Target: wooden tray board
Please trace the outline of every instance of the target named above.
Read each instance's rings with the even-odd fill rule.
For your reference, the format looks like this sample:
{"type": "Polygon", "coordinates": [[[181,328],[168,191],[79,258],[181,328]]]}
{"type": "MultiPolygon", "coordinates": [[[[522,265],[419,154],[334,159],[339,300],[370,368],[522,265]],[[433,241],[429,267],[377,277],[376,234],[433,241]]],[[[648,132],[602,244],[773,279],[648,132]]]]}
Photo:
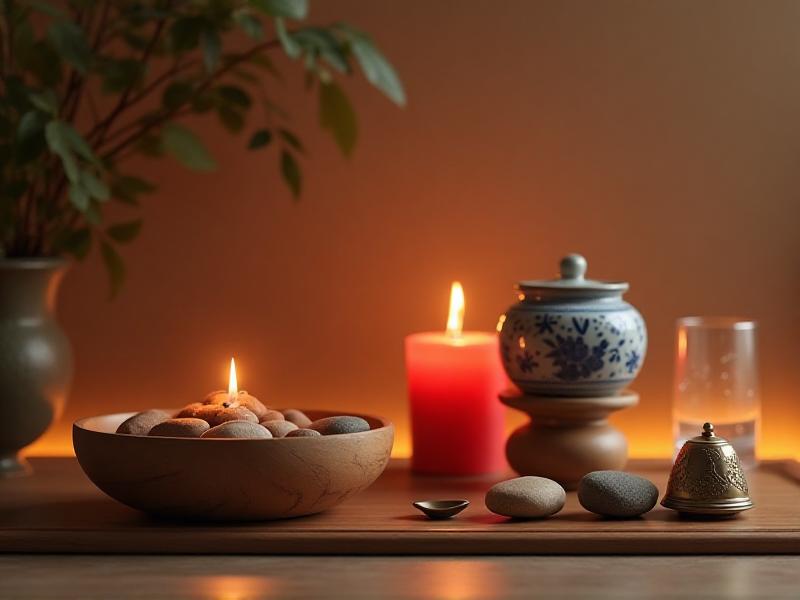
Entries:
{"type": "MultiPolygon", "coordinates": [[[[756,508],[730,520],[687,520],[659,506],[642,518],[631,520],[606,520],[581,509],[574,492],[568,494],[566,507],[555,517],[541,521],[510,521],[487,512],[483,502],[484,491],[499,478],[445,479],[410,475],[405,462],[394,461],[380,479],[369,489],[335,509],[324,514],[284,521],[236,524],[189,524],[154,520],[106,497],[85,478],[74,458],[33,459],[34,477],[0,481],[0,552],[60,553],[255,554],[722,554],[800,553],[800,469],[797,462],[768,463],[747,475],[756,508]],[[467,498],[473,505],[450,521],[431,521],[422,517],[410,504],[414,499],[467,498]]],[[[629,469],[653,480],[663,493],[667,477],[665,465],[633,462],[629,469]]]]}

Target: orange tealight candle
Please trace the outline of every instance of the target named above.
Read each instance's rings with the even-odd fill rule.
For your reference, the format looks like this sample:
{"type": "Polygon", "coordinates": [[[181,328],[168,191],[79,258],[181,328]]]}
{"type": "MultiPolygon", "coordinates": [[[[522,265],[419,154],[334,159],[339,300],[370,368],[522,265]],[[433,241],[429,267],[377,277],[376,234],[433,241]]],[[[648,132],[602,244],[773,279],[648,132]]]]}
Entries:
{"type": "Polygon", "coordinates": [[[504,447],[505,443],[504,408],[498,399],[498,393],[508,384],[499,357],[498,339],[495,332],[463,332],[463,321],[465,304],[463,290],[459,282],[454,282],[451,291],[450,309],[446,331],[411,334],[405,338],[405,354],[411,417],[413,450],[412,468],[419,473],[467,475],[495,472],[505,468],[504,447]]]}

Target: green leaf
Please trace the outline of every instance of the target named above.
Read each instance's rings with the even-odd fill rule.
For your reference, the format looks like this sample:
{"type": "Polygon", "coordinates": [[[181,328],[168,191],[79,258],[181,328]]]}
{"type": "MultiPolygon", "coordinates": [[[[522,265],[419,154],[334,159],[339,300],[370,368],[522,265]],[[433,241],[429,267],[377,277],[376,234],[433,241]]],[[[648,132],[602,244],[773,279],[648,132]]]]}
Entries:
{"type": "Polygon", "coordinates": [[[275,24],[276,34],[280,42],[285,53],[291,58],[297,58],[301,56],[302,52],[302,48],[287,31],[284,23],[282,19],[276,17],[275,24]]]}
{"type": "Polygon", "coordinates": [[[281,153],[281,173],[284,180],[291,191],[294,198],[298,199],[301,192],[302,182],[302,175],[298,163],[292,154],[284,150],[281,153]]]}
{"type": "Polygon", "coordinates": [[[125,278],[125,269],[123,261],[117,252],[111,244],[104,240],[101,243],[101,254],[109,277],[110,289],[110,298],[114,298],[118,292],[125,278]]]}
{"type": "Polygon", "coordinates": [[[90,199],[88,194],[85,189],[76,183],[71,183],[69,186],[68,194],[70,201],[75,208],[84,214],[88,210],[90,203],[90,199]]]}
{"type": "Polygon", "coordinates": [[[43,113],[33,110],[24,114],[20,120],[16,135],[16,146],[15,159],[17,164],[21,165],[30,161],[39,156],[46,146],[46,142],[44,134],[44,128],[48,118],[43,113]]]}
{"type": "Polygon", "coordinates": [[[90,47],[84,35],[83,29],[75,23],[67,21],[54,21],[49,27],[47,33],[48,37],[55,47],[59,54],[77,70],[84,74],[89,70],[92,55],[90,47]]]}
{"type": "Polygon", "coordinates": [[[57,250],[62,250],[70,254],[79,260],[83,260],[89,253],[91,246],[91,231],[88,227],[84,227],[74,230],[68,231],[61,235],[54,244],[57,250]]]}
{"type": "Polygon", "coordinates": [[[352,50],[362,69],[368,81],[380,90],[396,104],[403,107],[406,102],[405,93],[402,84],[393,67],[377,48],[369,36],[345,24],[341,24],[337,28],[346,35],[351,45],[352,50]]]}
{"type": "Polygon", "coordinates": [[[204,65],[209,73],[214,71],[219,66],[221,51],[221,41],[218,33],[214,30],[206,29],[201,34],[204,65]]]}
{"type": "Polygon", "coordinates": [[[155,185],[143,179],[133,176],[118,175],[112,180],[111,189],[111,193],[112,197],[124,203],[134,205],[138,205],[138,197],[143,194],[151,193],[157,189],[155,185]]]}
{"type": "Polygon", "coordinates": [[[244,117],[240,111],[227,105],[222,105],[218,107],[217,111],[220,121],[227,130],[233,133],[237,133],[241,131],[244,126],[244,117]]]}
{"type": "Polygon", "coordinates": [[[88,193],[90,197],[94,198],[100,201],[107,201],[110,197],[110,191],[106,184],[89,171],[83,170],[80,174],[80,186],[88,193]]]}
{"type": "Polygon", "coordinates": [[[349,72],[350,68],[347,58],[347,48],[327,29],[312,27],[297,30],[292,34],[292,38],[298,43],[306,49],[310,49],[313,53],[318,54],[329,64],[338,71],[344,73],[349,72]]]}
{"type": "Polygon", "coordinates": [[[308,0],[250,0],[249,4],[268,15],[276,17],[282,17],[299,20],[305,19],[308,13],[308,0]]]}
{"type": "Polygon", "coordinates": [[[210,93],[204,93],[206,94],[194,95],[191,100],[191,107],[194,112],[201,114],[209,111],[215,107],[217,98],[214,94],[210,93]]]}
{"type": "Polygon", "coordinates": [[[351,104],[339,86],[334,83],[320,85],[319,100],[319,117],[321,127],[330,131],[345,157],[350,155],[356,144],[358,132],[356,116],[351,104]]]}
{"type": "Polygon", "coordinates": [[[174,53],[182,53],[190,51],[198,46],[201,33],[205,27],[205,22],[202,18],[196,17],[184,17],[176,20],[172,25],[169,31],[169,42],[174,53]]]}
{"type": "Polygon", "coordinates": [[[60,56],[51,43],[48,40],[45,39],[34,42],[27,54],[18,58],[21,65],[25,70],[33,74],[36,79],[44,86],[53,87],[57,86],[61,81],[62,77],[62,64],[60,56]]]}
{"type": "Polygon", "coordinates": [[[252,105],[252,100],[245,90],[240,87],[231,85],[224,85],[217,88],[217,91],[221,99],[234,105],[241,108],[248,108],[252,105]]]}
{"type": "Polygon", "coordinates": [[[102,71],[103,82],[102,87],[104,92],[119,92],[131,87],[135,87],[142,81],[146,66],[145,64],[138,60],[132,59],[124,59],[120,60],[111,60],[107,61],[103,64],[102,71]]]}
{"type": "Polygon", "coordinates": [[[115,224],[106,228],[106,233],[110,238],[119,243],[126,243],[135,239],[140,232],[142,225],[141,219],[132,221],[115,224]]]}
{"type": "Polygon", "coordinates": [[[58,112],[58,100],[54,91],[50,89],[47,89],[42,92],[28,94],[32,104],[43,112],[53,116],[58,112]]]}
{"type": "Polygon", "coordinates": [[[289,130],[283,129],[279,129],[279,134],[286,142],[288,144],[297,151],[304,154],[304,148],[301,142],[297,136],[289,130]]]}
{"type": "Polygon", "coordinates": [[[190,100],[194,89],[192,85],[186,82],[176,81],[178,82],[171,83],[165,90],[162,97],[162,105],[169,110],[174,110],[176,109],[186,102],[190,100]]]}
{"type": "Polygon", "coordinates": [[[165,150],[188,168],[199,171],[213,171],[216,167],[216,163],[198,138],[189,130],[175,123],[168,123],[163,130],[162,137],[165,150]]]}
{"type": "Polygon", "coordinates": [[[248,144],[248,148],[252,150],[260,148],[265,146],[269,144],[272,138],[272,134],[269,130],[265,129],[261,129],[253,133],[253,134],[248,144]]]}
{"type": "Polygon", "coordinates": [[[264,32],[263,27],[260,21],[249,13],[241,11],[235,11],[233,16],[235,21],[248,36],[256,40],[262,40],[264,37],[264,32]]]}
{"type": "Polygon", "coordinates": [[[48,146],[52,152],[60,157],[65,173],[71,182],[76,183],[79,181],[79,173],[78,164],[71,147],[66,131],[67,125],[59,121],[50,121],[45,128],[45,136],[48,146]]]}
{"type": "Polygon", "coordinates": [[[102,216],[97,202],[90,199],[89,206],[84,214],[84,217],[88,222],[98,228],[102,223],[102,216]]]}

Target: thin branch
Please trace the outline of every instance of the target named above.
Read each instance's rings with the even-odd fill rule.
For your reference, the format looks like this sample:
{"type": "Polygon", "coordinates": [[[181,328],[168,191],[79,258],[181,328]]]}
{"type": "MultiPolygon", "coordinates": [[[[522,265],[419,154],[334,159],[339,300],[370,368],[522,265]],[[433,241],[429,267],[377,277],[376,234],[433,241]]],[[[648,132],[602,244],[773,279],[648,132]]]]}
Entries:
{"type": "MultiPolygon", "coordinates": [[[[115,107],[108,116],[99,126],[93,129],[87,136],[90,142],[94,142],[98,145],[102,144],[106,134],[113,123],[118,116],[128,105],[128,100],[134,88],[134,84],[132,82],[121,95],[115,107]]],[[[142,64],[146,65],[159,40],[161,34],[166,23],[166,19],[160,19],[156,25],[155,31],[143,53],[141,60],[142,64]]]]}
{"type": "Polygon", "coordinates": [[[136,131],[111,148],[102,158],[107,159],[112,159],[130,144],[136,141],[156,127],[174,117],[176,112],[184,107],[192,99],[208,89],[211,85],[231,69],[259,53],[263,51],[280,45],[279,40],[270,40],[254,46],[247,51],[235,57],[207,78],[195,91],[191,97],[175,107],[164,112],[143,125],[136,131]]]}

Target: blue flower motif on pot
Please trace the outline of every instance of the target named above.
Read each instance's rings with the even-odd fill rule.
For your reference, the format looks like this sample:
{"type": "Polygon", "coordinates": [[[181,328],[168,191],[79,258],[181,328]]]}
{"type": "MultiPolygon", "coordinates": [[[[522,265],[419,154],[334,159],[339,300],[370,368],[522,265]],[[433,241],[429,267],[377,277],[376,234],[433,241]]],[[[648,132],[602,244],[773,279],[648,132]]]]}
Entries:
{"type": "Polygon", "coordinates": [[[586,261],[581,255],[569,255],[561,261],[561,279],[546,281],[523,281],[518,284],[519,302],[508,310],[499,323],[501,358],[507,373],[512,381],[526,393],[559,396],[603,396],[617,393],[633,381],[641,368],[646,353],[647,335],[645,323],[639,312],[621,298],[629,286],[623,282],[602,282],[585,279],[586,261]]]}

